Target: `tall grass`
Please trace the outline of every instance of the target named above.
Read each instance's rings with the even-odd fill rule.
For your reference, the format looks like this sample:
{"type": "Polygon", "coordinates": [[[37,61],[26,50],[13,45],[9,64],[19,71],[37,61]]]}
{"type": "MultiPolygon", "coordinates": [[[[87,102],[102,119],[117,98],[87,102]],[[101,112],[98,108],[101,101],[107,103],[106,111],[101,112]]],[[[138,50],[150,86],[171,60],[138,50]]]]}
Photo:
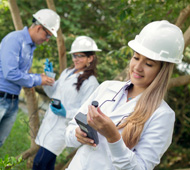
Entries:
{"type": "MultiPolygon", "coordinates": [[[[19,155],[21,153],[26,150],[30,147],[30,137],[28,133],[29,130],[28,125],[28,115],[19,110],[17,117],[10,134],[4,144],[0,149],[0,158],[4,159],[5,155],[7,155],[15,157],[19,155]]],[[[27,170],[26,163],[26,161],[25,161],[20,164],[15,166],[13,169],[14,170],[27,170]]]]}

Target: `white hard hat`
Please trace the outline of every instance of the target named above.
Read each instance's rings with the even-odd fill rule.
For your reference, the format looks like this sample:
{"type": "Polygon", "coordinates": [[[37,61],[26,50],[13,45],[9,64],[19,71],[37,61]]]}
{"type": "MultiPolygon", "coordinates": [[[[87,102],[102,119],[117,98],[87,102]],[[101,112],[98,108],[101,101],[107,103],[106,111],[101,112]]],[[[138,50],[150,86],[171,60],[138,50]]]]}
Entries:
{"type": "Polygon", "coordinates": [[[71,46],[71,51],[68,53],[70,54],[78,52],[82,52],[95,51],[101,51],[101,49],[98,49],[98,48],[94,40],[91,38],[87,36],[80,36],[78,37],[74,40],[74,41],[71,46]]]}
{"type": "Polygon", "coordinates": [[[59,28],[60,24],[60,18],[58,14],[54,11],[49,9],[42,9],[40,10],[34,14],[33,15],[34,18],[42,25],[47,29],[56,37],[57,37],[57,32],[59,28]]]}
{"type": "Polygon", "coordinates": [[[179,63],[181,62],[183,57],[184,43],[183,33],[182,32],[176,25],[172,24],[165,20],[161,20],[163,21],[155,21],[145,26],[140,33],[140,34],[136,36],[134,40],[131,40],[128,44],[133,50],[144,56],[153,60],[164,61],[174,63],[179,63]]]}

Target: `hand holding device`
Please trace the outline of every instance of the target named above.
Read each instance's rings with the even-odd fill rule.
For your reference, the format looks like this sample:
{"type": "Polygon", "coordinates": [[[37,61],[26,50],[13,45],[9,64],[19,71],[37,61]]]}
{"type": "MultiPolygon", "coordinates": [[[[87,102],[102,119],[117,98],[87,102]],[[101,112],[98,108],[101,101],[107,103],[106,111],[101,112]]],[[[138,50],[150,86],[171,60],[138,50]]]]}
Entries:
{"type": "Polygon", "coordinates": [[[59,99],[55,99],[53,98],[51,99],[51,103],[50,107],[53,113],[60,116],[66,117],[66,111],[64,107],[59,99]]]}
{"type": "MultiPolygon", "coordinates": [[[[88,137],[91,139],[93,139],[95,144],[98,144],[99,143],[98,134],[97,136],[97,131],[90,126],[88,125],[87,120],[87,115],[84,114],[80,112],[75,116],[75,119],[81,130],[87,134],[87,138],[88,137]]],[[[98,107],[98,103],[97,101],[93,101],[92,104],[93,105],[96,107],[98,107]]]]}
{"type": "Polygon", "coordinates": [[[55,81],[54,78],[49,77],[43,73],[39,76],[41,76],[41,85],[45,85],[52,86],[53,85],[55,81]]]}

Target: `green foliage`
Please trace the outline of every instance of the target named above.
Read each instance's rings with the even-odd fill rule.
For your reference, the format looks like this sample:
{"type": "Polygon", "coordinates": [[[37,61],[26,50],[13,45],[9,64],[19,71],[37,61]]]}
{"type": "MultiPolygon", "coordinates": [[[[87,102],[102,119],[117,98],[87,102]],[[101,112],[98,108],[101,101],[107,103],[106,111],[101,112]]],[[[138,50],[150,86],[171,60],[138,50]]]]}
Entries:
{"type": "Polygon", "coordinates": [[[8,1],[6,0],[0,0],[0,24],[1,28],[0,35],[0,42],[2,38],[11,31],[15,30],[14,29],[13,23],[9,9],[8,5],[8,1]],[[7,22],[8,21],[10,22],[7,22]]]}
{"type": "Polygon", "coordinates": [[[6,10],[10,9],[8,7],[8,1],[6,0],[0,0],[0,10],[8,11],[6,10]]]}
{"type": "Polygon", "coordinates": [[[4,159],[0,158],[0,166],[1,170],[6,170],[4,169],[9,170],[10,170],[15,166],[21,163],[22,161],[22,157],[20,156],[17,160],[16,158],[11,156],[10,158],[9,155],[5,155],[4,159]]]}
{"type": "Polygon", "coordinates": [[[175,124],[174,133],[173,142],[184,147],[185,148],[189,148],[190,146],[189,139],[190,135],[189,126],[190,128],[190,123],[189,119],[190,115],[189,109],[190,111],[190,105],[186,103],[189,103],[189,98],[190,90],[189,86],[184,86],[186,87],[180,86],[182,87],[177,87],[173,88],[169,91],[168,100],[167,99],[168,104],[172,107],[173,110],[175,110],[176,116],[177,117],[176,120],[175,124]]]}
{"type": "Polygon", "coordinates": [[[166,152],[163,157],[162,156],[161,163],[154,169],[157,170],[166,170],[183,169],[183,168],[185,169],[190,167],[190,149],[188,148],[184,148],[179,145],[177,145],[173,143],[170,147],[166,152]]]}
{"type": "MultiPolygon", "coordinates": [[[[189,0],[175,0],[175,4],[173,0],[100,0],[64,0],[66,1],[57,0],[54,1],[57,11],[61,18],[61,29],[64,36],[66,51],[70,51],[71,44],[77,36],[84,35],[90,36],[95,40],[102,52],[97,52],[98,60],[98,80],[100,83],[105,80],[111,80],[125,68],[129,61],[133,53],[131,49],[127,47],[127,43],[136,36],[145,25],[154,20],[167,20],[173,23],[175,23],[181,11],[189,5],[189,0]]],[[[190,105],[188,105],[190,98],[190,86],[172,88],[169,92],[167,101],[172,108],[176,113],[176,119],[173,145],[165,155],[162,160],[161,164],[156,168],[163,169],[174,169],[175,165],[178,167],[188,167],[189,165],[188,161],[185,161],[182,165],[183,160],[186,160],[188,154],[190,153],[188,149],[190,145],[188,141],[190,137],[189,126],[190,128],[189,116],[190,105]]],[[[49,42],[38,46],[34,54],[32,71],[36,73],[42,73],[45,60],[45,58],[49,58],[53,62],[54,70],[58,78],[59,74],[59,64],[56,40],[53,36],[49,42]]],[[[16,127],[17,131],[13,131],[14,137],[10,135],[5,144],[0,150],[0,157],[3,158],[5,154],[16,156],[29,147],[28,135],[19,136],[18,131],[27,132],[18,125],[16,127]],[[16,149],[12,147],[13,145],[16,149]]],[[[17,0],[23,24],[29,26],[32,24],[32,14],[43,8],[47,8],[46,1],[42,0],[31,1],[23,0],[17,0]]],[[[0,0],[0,26],[1,24],[0,40],[7,34],[12,31],[14,31],[14,27],[8,6],[8,0],[0,0]]],[[[189,74],[190,66],[190,49],[188,46],[184,53],[184,64],[174,69],[173,77],[177,77],[181,75],[189,74]]],[[[189,26],[190,16],[181,28],[184,33],[189,26]]],[[[71,57],[67,53],[67,63],[69,67],[72,63],[71,57]]],[[[63,157],[64,161],[67,161],[64,152],[63,157]]],[[[22,121],[20,123],[25,127],[22,121]]]]}
{"type": "Polygon", "coordinates": [[[113,50],[108,53],[105,56],[101,57],[98,58],[99,63],[98,66],[98,72],[99,82],[103,82],[105,80],[111,80],[115,78],[126,66],[128,64],[129,60],[131,57],[133,53],[133,52],[129,47],[125,46],[124,46],[118,50],[113,50]],[[118,66],[119,64],[119,68],[118,66]]]}

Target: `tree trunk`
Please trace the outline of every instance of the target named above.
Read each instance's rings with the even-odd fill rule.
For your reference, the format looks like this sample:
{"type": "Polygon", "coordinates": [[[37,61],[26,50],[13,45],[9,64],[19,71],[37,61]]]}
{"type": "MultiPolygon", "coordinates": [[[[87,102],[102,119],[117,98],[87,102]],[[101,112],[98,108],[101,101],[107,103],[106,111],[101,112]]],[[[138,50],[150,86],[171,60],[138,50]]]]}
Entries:
{"type": "MultiPolygon", "coordinates": [[[[59,67],[60,65],[59,73],[61,73],[67,66],[66,51],[66,49],[63,36],[61,29],[61,27],[60,27],[57,34],[58,34],[57,38],[57,42],[59,57],[59,67]]],[[[55,5],[53,0],[46,0],[46,2],[48,6],[48,8],[53,10],[56,11],[55,5]]]]}
{"type": "MultiPolygon", "coordinates": [[[[30,154],[34,152],[32,151],[36,151],[38,147],[37,146],[35,143],[34,139],[35,139],[38,129],[39,125],[38,108],[38,104],[36,99],[35,90],[34,88],[24,88],[25,95],[26,97],[27,105],[29,116],[29,120],[30,120],[29,124],[30,128],[31,144],[31,148],[25,152],[24,153],[23,158],[27,158],[30,157],[25,155],[32,155],[30,154]]],[[[9,4],[12,17],[15,28],[17,30],[23,29],[23,26],[18,7],[16,3],[16,0],[9,0],[9,4]]]]}
{"type": "Polygon", "coordinates": [[[9,6],[10,10],[14,25],[16,30],[20,30],[23,29],[23,24],[21,19],[20,14],[18,7],[16,3],[16,0],[8,0],[9,4],[9,6]]]}
{"type": "Polygon", "coordinates": [[[31,144],[31,148],[36,147],[35,141],[34,141],[36,137],[39,127],[39,123],[38,108],[38,102],[36,97],[35,90],[34,88],[25,88],[24,86],[23,90],[24,88],[26,99],[27,107],[29,114],[28,112],[29,116],[29,124],[30,130],[31,144]]]}

